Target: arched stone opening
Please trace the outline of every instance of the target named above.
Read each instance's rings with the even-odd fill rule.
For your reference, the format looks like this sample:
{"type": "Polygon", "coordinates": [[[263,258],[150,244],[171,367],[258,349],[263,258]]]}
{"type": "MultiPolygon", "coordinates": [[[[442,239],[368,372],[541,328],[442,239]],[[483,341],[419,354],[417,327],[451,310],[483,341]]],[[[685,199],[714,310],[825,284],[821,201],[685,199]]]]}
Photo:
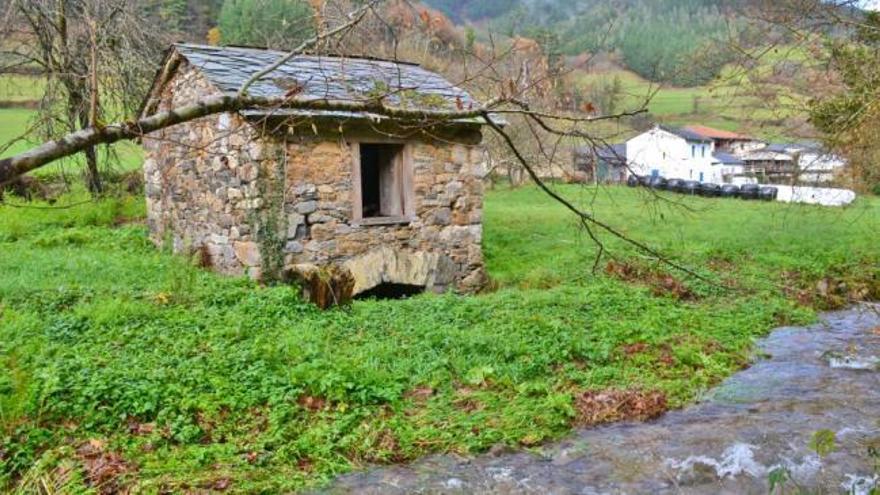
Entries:
{"type": "Polygon", "coordinates": [[[447,256],[431,252],[412,252],[387,248],[379,248],[346,262],[342,265],[351,274],[354,281],[353,296],[358,296],[372,290],[387,291],[391,294],[409,293],[418,288],[425,291],[443,292],[453,281],[455,265],[447,256]]]}
{"type": "Polygon", "coordinates": [[[382,283],[368,290],[363,291],[355,296],[355,299],[365,300],[369,299],[392,300],[398,300],[405,299],[422,293],[426,290],[424,286],[388,283],[382,283]]]}

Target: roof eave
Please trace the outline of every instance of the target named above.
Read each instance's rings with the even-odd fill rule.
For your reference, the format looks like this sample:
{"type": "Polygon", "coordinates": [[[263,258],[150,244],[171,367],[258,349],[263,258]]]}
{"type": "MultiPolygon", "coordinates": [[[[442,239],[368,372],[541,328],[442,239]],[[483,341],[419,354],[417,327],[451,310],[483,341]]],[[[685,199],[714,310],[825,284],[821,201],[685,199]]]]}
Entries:
{"type": "Polygon", "coordinates": [[[149,90],[143,100],[138,111],[139,118],[143,118],[155,112],[160,100],[159,95],[167,83],[173,76],[180,64],[185,58],[177,50],[176,45],[172,45],[166,51],[161,64],[157,70],[149,90]]]}

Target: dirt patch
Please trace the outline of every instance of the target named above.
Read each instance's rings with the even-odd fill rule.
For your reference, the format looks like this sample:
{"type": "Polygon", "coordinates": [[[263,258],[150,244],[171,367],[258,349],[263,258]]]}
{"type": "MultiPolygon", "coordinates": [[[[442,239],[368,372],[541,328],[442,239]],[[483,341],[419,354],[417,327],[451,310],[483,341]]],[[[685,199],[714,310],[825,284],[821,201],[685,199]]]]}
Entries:
{"type": "Polygon", "coordinates": [[[630,357],[645,353],[648,349],[648,345],[644,343],[633,343],[635,344],[624,345],[622,348],[623,353],[628,357],[630,357]]]}
{"type": "Polygon", "coordinates": [[[306,395],[302,395],[297,401],[298,405],[311,412],[317,412],[323,410],[328,406],[328,402],[325,398],[321,397],[306,395]]]}
{"type": "Polygon", "coordinates": [[[35,199],[54,203],[56,194],[51,187],[36,177],[28,176],[20,176],[9,182],[0,188],[0,201],[2,201],[4,193],[16,196],[26,201],[31,201],[35,199]]]}
{"type": "Polygon", "coordinates": [[[139,422],[136,418],[129,418],[127,426],[128,426],[129,434],[133,436],[149,436],[156,431],[156,423],[143,423],[139,422]]]}
{"type": "Polygon", "coordinates": [[[670,274],[651,268],[643,267],[630,263],[620,262],[612,260],[605,267],[606,274],[625,282],[645,285],[650,288],[655,296],[670,296],[676,299],[686,301],[696,300],[697,296],[682,282],[670,274]]]}
{"type": "Polygon", "coordinates": [[[796,300],[803,306],[826,310],[837,310],[858,302],[871,301],[880,299],[880,280],[873,274],[871,266],[866,266],[861,270],[853,270],[853,273],[861,272],[860,276],[837,276],[829,275],[817,280],[809,278],[796,271],[787,271],[782,274],[783,291],[787,296],[796,300]]]}
{"type": "Polygon", "coordinates": [[[576,426],[586,426],[624,420],[646,420],[658,417],[669,409],[666,394],[658,391],[649,391],[607,389],[609,390],[587,391],[578,394],[575,398],[575,407],[577,414],[575,421],[576,426]]]}
{"type": "Polygon", "coordinates": [[[76,451],[77,457],[83,466],[89,485],[101,494],[112,494],[129,493],[129,489],[125,486],[124,477],[134,471],[134,467],[125,461],[118,453],[108,451],[103,441],[94,439],[81,445],[76,451]]]}
{"type": "Polygon", "coordinates": [[[433,388],[426,386],[420,386],[422,387],[417,387],[409,391],[404,394],[404,398],[412,400],[416,402],[421,403],[425,402],[433,396],[435,392],[433,388]]]}

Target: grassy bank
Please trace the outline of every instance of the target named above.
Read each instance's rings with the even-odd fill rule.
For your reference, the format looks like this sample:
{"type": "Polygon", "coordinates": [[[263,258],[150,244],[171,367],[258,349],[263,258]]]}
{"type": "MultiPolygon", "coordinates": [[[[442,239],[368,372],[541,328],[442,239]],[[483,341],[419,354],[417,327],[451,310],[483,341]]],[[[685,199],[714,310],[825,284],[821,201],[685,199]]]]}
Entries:
{"type": "Polygon", "coordinates": [[[141,198],[111,199],[66,210],[0,209],[0,399],[2,483],[33,487],[34,483],[132,485],[143,491],[221,488],[241,492],[298,490],[367,464],[407,461],[432,452],[477,453],[497,444],[532,447],[597,418],[576,399],[586,393],[611,389],[663,397],[671,407],[684,405],[749,361],[754,339],[778,324],[809,321],[815,313],[804,304],[828,303],[827,298],[811,299],[811,289],[823,276],[846,281],[850,290],[878,290],[880,202],[865,198],[845,211],[689,198],[686,210],[666,206],[630,189],[609,188],[598,191],[564,186],[563,191],[616,225],[724,283],[735,283],[744,290],[727,291],[685,278],[671,282],[622,243],[604,238],[619,260],[595,275],[591,270],[595,249],[566,213],[533,188],[490,192],[485,207],[485,254],[498,290],[476,297],[426,295],[403,301],[357,301],[350,309],[321,312],[302,302],[291,287],[261,288],[248,281],[207,274],[184,259],[155,250],[146,239],[141,198]]]}
{"type": "MultiPolygon", "coordinates": [[[[731,66],[726,68],[717,80],[701,86],[691,87],[678,87],[663,85],[649,81],[628,70],[616,69],[594,71],[574,70],[569,74],[569,82],[587,94],[592,88],[610,87],[615,79],[619,81],[620,89],[616,111],[640,109],[647,102],[646,109],[653,117],[666,124],[679,126],[698,124],[739,132],[772,141],[796,140],[798,136],[788,135],[802,123],[808,95],[802,94],[806,85],[795,78],[784,79],[787,84],[764,82],[757,86],[747,78],[742,68],[731,66]]],[[[757,67],[747,72],[751,77],[769,79],[776,65],[782,62],[802,62],[801,56],[776,54],[766,56],[757,67]]]]}

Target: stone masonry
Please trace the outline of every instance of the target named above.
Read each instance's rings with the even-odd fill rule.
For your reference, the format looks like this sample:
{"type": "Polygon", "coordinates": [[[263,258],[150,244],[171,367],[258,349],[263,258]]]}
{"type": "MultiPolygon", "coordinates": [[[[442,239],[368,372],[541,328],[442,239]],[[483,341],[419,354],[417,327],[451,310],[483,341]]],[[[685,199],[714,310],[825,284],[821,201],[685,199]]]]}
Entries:
{"type": "MultiPolygon", "coordinates": [[[[270,271],[302,271],[334,266],[352,273],[355,295],[384,283],[421,286],[434,291],[474,292],[486,283],[482,255],[482,156],[478,126],[461,126],[457,129],[435,129],[402,139],[411,158],[414,214],[405,222],[371,225],[353,220],[354,198],[352,143],[386,139],[388,130],[325,119],[249,119],[238,114],[221,114],[166,129],[144,138],[147,212],[151,237],[157,244],[172,243],[175,252],[188,253],[201,252],[215,271],[264,279],[270,271]]],[[[184,60],[158,93],[159,109],[167,109],[220,93],[199,71],[184,60]]]]}

